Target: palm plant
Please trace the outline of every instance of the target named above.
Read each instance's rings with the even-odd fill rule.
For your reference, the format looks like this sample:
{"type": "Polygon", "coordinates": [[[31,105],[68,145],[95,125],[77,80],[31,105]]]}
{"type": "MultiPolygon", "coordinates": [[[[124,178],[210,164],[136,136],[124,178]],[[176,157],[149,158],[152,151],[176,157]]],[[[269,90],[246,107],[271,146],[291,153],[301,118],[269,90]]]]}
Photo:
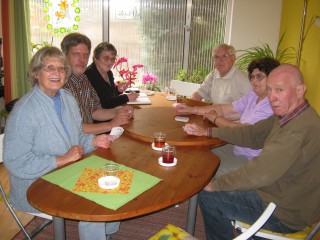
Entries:
{"type": "Polygon", "coordinates": [[[286,63],[292,60],[296,60],[297,58],[297,54],[295,48],[291,47],[290,47],[283,49],[280,48],[281,43],[283,39],[285,33],[283,33],[278,43],[277,48],[275,54],[272,50],[268,44],[264,44],[260,47],[252,47],[245,50],[239,50],[236,52],[243,53],[237,58],[236,65],[237,67],[243,71],[246,71],[248,66],[253,60],[266,57],[269,57],[277,59],[280,63],[286,63]]]}

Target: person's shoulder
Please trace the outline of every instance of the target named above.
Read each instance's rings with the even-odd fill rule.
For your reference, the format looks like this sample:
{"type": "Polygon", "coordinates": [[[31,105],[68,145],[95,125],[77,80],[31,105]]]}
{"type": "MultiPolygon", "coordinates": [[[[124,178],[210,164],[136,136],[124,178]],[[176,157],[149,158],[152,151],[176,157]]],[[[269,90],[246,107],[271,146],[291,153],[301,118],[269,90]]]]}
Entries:
{"type": "Polygon", "coordinates": [[[78,103],[76,99],[73,94],[69,92],[69,91],[65,89],[61,89],[60,91],[62,98],[66,99],[66,101],[71,103],[75,105],[79,104],[78,103]]]}
{"type": "Polygon", "coordinates": [[[244,72],[235,66],[233,66],[231,70],[232,71],[233,71],[235,76],[237,76],[237,78],[243,80],[243,79],[248,80],[248,78],[245,72],[244,72]]]}
{"type": "Polygon", "coordinates": [[[69,90],[64,89],[61,89],[60,92],[62,97],[69,98],[74,98],[74,96],[72,95],[73,94],[68,91],[69,90]]]}
{"type": "Polygon", "coordinates": [[[95,65],[93,64],[95,63],[91,63],[86,69],[86,72],[85,70],[84,74],[89,77],[91,75],[95,73],[96,69],[95,65]]]}
{"type": "Polygon", "coordinates": [[[31,113],[36,109],[36,105],[39,104],[38,100],[34,98],[36,92],[33,88],[32,90],[17,101],[14,106],[10,113],[10,115],[21,115],[26,116],[26,115],[31,113]]]}

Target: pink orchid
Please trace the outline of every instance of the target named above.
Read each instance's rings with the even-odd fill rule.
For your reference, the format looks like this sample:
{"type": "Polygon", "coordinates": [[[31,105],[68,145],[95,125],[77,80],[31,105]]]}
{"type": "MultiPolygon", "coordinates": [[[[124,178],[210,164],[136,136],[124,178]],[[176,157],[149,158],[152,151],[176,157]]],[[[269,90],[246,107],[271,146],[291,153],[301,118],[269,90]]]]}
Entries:
{"type": "Polygon", "coordinates": [[[154,83],[156,83],[157,79],[157,76],[152,74],[151,72],[146,72],[146,73],[142,75],[142,82],[143,84],[147,84],[147,82],[154,83]]]}
{"type": "Polygon", "coordinates": [[[130,70],[129,67],[128,63],[128,59],[124,57],[122,57],[118,59],[113,68],[116,69],[116,70],[122,79],[127,82],[130,87],[132,86],[130,85],[135,83],[134,81],[136,78],[137,73],[137,69],[140,68],[144,67],[144,65],[140,64],[133,65],[132,68],[134,70],[130,70]],[[123,63],[125,63],[125,67],[122,66],[123,63]]]}

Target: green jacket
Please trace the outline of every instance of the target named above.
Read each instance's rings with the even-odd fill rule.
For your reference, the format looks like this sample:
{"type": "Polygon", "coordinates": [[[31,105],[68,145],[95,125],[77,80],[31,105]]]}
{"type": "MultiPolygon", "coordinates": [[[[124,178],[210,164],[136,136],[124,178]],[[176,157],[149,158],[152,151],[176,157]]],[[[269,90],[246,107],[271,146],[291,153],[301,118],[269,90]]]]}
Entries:
{"type": "Polygon", "coordinates": [[[270,202],[274,202],[277,206],[275,214],[284,224],[293,229],[299,230],[311,225],[313,223],[320,220],[320,193],[319,189],[320,177],[320,119],[314,108],[310,107],[294,118],[281,129],[278,116],[272,116],[253,125],[246,125],[232,128],[228,127],[213,129],[213,137],[217,137],[236,145],[254,148],[263,148],[261,154],[247,163],[247,164],[235,171],[218,178],[213,184],[213,188],[218,191],[239,191],[256,190],[259,195],[266,205],[270,202]]]}

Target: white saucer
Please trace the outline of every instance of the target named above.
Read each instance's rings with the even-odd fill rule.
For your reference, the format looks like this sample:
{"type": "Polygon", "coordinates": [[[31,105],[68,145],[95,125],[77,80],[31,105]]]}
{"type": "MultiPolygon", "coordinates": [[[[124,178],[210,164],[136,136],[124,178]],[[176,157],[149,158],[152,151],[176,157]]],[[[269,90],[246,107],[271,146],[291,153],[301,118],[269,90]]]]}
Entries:
{"type": "MultiPolygon", "coordinates": [[[[154,146],[154,142],[152,142],[151,147],[152,145],[152,149],[158,151],[162,151],[162,148],[158,148],[154,146]]],[[[166,142],[164,146],[167,146],[168,145],[166,142]]]]}
{"type": "Polygon", "coordinates": [[[167,96],[166,99],[170,101],[176,101],[177,97],[176,99],[176,96],[167,96]]]}
{"type": "Polygon", "coordinates": [[[172,163],[163,163],[162,158],[161,156],[158,160],[158,162],[161,166],[170,167],[174,166],[177,164],[177,160],[178,159],[174,158],[174,162],[172,163]]]}
{"type": "Polygon", "coordinates": [[[99,188],[100,186],[102,189],[106,189],[108,190],[113,189],[118,187],[120,183],[120,179],[116,177],[112,176],[105,176],[107,177],[102,177],[98,179],[99,188]]]}

